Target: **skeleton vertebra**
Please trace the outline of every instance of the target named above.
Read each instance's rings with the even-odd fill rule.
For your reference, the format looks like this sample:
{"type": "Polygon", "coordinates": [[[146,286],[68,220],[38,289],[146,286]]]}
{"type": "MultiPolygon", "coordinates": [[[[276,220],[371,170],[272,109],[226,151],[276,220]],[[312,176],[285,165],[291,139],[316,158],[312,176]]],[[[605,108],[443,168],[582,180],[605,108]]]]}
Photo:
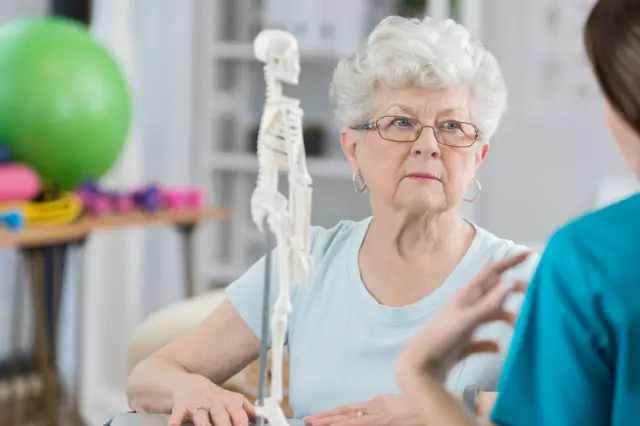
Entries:
{"type": "MultiPolygon", "coordinates": [[[[272,347],[271,387],[269,396],[257,409],[258,414],[275,426],[288,426],[280,406],[283,396],[283,368],[284,347],[288,316],[291,312],[290,285],[304,285],[313,267],[309,249],[312,181],[307,169],[302,130],[303,112],[297,99],[284,96],[282,92],[282,83],[297,84],[300,71],[299,55],[295,38],[289,33],[279,30],[263,30],[254,41],[255,57],[265,64],[266,99],[258,136],[257,151],[259,166],[257,184],[251,198],[252,218],[262,233],[265,221],[275,236],[279,258],[279,292],[274,304],[270,324],[272,347]],[[281,171],[287,172],[289,185],[288,198],[278,191],[279,175],[281,171]]],[[[262,335],[262,339],[265,343],[268,336],[262,335]]]]}

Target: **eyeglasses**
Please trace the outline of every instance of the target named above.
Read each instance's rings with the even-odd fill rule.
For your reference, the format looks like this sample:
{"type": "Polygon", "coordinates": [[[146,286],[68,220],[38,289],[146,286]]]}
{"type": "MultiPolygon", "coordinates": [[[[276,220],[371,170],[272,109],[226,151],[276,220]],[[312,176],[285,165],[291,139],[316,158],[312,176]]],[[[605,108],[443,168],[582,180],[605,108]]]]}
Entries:
{"type": "Polygon", "coordinates": [[[377,130],[381,138],[389,141],[398,142],[415,142],[420,136],[425,127],[431,128],[438,143],[446,146],[463,148],[472,146],[477,140],[479,136],[479,130],[474,124],[452,120],[437,122],[434,126],[424,125],[415,119],[399,116],[383,116],[372,122],[369,122],[354,128],[354,130],[377,130]]]}

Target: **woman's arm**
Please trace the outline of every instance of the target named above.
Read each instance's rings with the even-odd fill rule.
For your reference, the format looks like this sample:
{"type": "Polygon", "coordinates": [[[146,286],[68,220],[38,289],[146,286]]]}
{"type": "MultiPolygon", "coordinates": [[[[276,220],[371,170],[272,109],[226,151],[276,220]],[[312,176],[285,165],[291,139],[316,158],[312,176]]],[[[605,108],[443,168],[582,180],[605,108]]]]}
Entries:
{"type": "Polygon", "coordinates": [[[473,426],[472,416],[466,413],[456,396],[447,393],[443,385],[444,379],[452,367],[460,360],[473,353],[498,351],[499,347],[495,342],[473,340],[474,333],[480,325],[493,321],[514,322],[513,314],[504,310],[503,305],[508,296],[523,289],[522,283],[503,283],[500,278],[504,272],[522,263],[527,257],[528,253],[521,253],[489,265],[470,283],[457,294],[416,335],[403,350],[396,360],[396,372],[398,384],[420,413],[425,425],[458,426],[473,426]]]}
{"type": "MultiPolygon", "coordinates": [[[[174,394],[181,393],[180,397],[195,401],[200,398],[190,393],[206,392],[210,394],[216,391],[211,384],[220,385],[226,381],[258,357],[260,348],[260,335],[261,331],[265,265],[266,257],[263,257],[227,288],[226,292],[227,298],[213,313],[194,329],[141,362],[133,369],[128,382],[127,391],[130,405],[134,410],[143,412],[164,413],[170,412],[175,407],[174,394]]],[[[275,248],[271,254],[271,280],[275,283],[279,281],[278,268],[279,252],[275,248]]],[[[271,291],[269,304],[273,305],[278,292],[271,291]]],[[[292,288],[292,298],[296,294],[292,288]]]]}
{"type": "Polygon", "coordinates": [[[418,412],[425,425],[460,426],[475,426],[461,404],[458,397],[448,393],[444,388],[439,380],[435,380],[432,376],[414,368],[418,364],[405,353],[396,360],[396,376],[400,387],[418,412]]]}
{"type": "Polygon", "coordinates": [[[135,410],[141,412],[156,412],[170,413],[174,405],[173,391],[186,381],[197,380],[209,380],[218,385],[223,383],[255,359],[259,354],[260,340],[245,322],[229,300],[225,300],[215,311],[196,328],[181,338],[173,342],[141,362],[134,368],[128,380],[127,389],[130,406],[135,410]]]}

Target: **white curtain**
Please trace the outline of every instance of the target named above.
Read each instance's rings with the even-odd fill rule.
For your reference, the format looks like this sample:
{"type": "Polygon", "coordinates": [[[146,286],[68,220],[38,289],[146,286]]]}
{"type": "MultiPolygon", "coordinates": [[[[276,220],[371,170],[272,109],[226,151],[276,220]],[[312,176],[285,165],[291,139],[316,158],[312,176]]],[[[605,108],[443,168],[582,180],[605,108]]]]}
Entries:
{"type": "MultiPolygon", "coordinates": [[[[122,411],[127,408],[122,389],[126,376],[126,347],[133,329],[140,319],[141,298],[144,283],[143,244],[141,230],[130,228],[107,233],[103,232],[93,234],[87,245],[84,261],[84,273],[80,285],[84,287],[84,310],[85,314],[84,339],[82,408],[90,424],[99,424],[105,420],[99,406],[108,406],[122,411]]],[[[139,111],[139,96],[134,31],[133,0],[94,0],[91,32],[103,43],[120,65],[127,78],[132,93],[133,111],[132,123],[125,149],[119,162],[102,181],[103,186],[119,190],[130,190],[142,184],[144,176],[143,148],[138,117],[139,111]]]]}

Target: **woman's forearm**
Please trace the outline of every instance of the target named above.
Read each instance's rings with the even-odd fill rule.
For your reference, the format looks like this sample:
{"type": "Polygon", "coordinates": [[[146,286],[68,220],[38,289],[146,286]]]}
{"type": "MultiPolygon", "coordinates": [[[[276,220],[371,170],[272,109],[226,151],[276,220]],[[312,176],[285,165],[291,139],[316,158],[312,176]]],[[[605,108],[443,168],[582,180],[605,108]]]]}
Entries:
{"type": "Polygon", "coordinates": [[[127,387],[127,393],[129,405],[134,411],[142,413],[170,413],[174,405],[173,396],[173,392],[180,383],[194,376],[178,363],[170,359],[152,355],[139,363],[132,371],[128,380],[127,387]]]}
{"type": "Polygon", "coordinates": [[[463,407],[455,396],[447,392],[440,382],[427,376],[423,372],[411,371],[406,370],[398,373],[399,383],[406,396],[411,400],[423,420],[425,426],[435,425],[442,426],[473,426],[473,422],[469,418],[463,407]]]}

